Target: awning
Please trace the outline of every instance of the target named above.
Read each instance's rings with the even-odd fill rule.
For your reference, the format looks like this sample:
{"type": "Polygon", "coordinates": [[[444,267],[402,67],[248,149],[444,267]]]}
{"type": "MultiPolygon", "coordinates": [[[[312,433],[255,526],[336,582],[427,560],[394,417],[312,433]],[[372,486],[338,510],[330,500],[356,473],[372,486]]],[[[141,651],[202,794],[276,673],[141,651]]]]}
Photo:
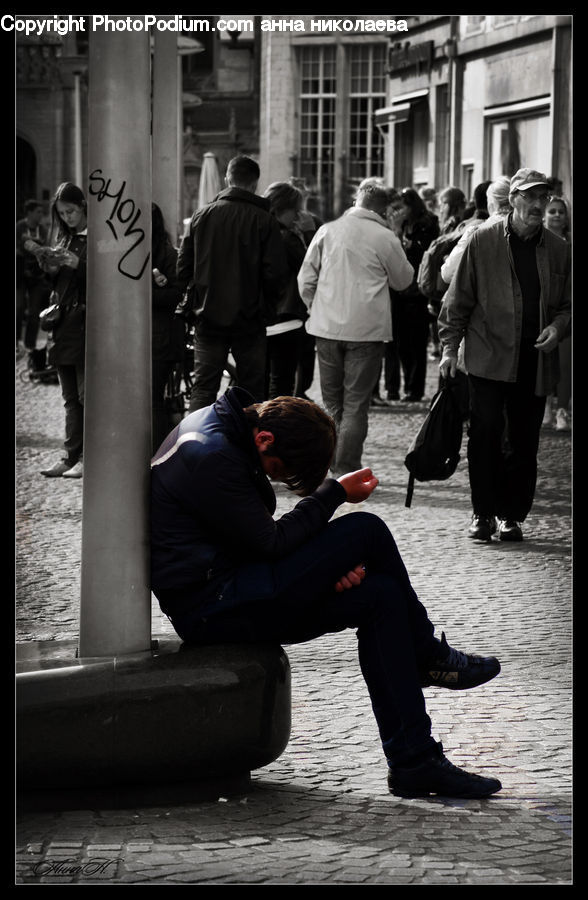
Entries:
{"type": "Polygon", "coordinates": [[[429,93],[429,88],[424,88],[419,90],[396,96],[393,100],[390,106],[375,110],[374,115],[374,124],[377,126],[387,126],[398,123],[406,122],[410,115],[410,111],[413,104],[425,99],[429,93]]]}
{"type": "Polygon", "coordinates": [[[410,113],[411,103],[405,103],[379,109],[374,112],[374,124],[382,126],[404,122],[408,120],[410,113]]]}

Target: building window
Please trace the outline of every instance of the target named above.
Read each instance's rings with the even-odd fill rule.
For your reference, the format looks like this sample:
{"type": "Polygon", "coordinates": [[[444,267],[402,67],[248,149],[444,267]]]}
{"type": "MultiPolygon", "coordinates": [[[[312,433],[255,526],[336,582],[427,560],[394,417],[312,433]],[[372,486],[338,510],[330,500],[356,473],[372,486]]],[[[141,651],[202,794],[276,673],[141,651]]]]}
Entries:
{"type": "Polygon", "coordinates": [[[201,17],[208,22],[208,29],[203,28],[198,33],[182,32],[182,36],[192,41],[196,40],[200,47],[197,53],[181,53],[181,61],[183,77],[187,84],[196,79],[213,70],[214,66],[214,47],[215,35],[213,31],[214,17],[201,17]]]}
{"type": "Polygon", "coordinates": [[[470,200],[473,198],[474,186],[474,162],[462,162],[461,188],[467,199],[470,200]]]}
{"type": "Polygon", "coordinates": [[[462,15],[460,18],[460,27],[461,37],[466,37],[475,34],[481,33],[485,30],[487,17],[484,15],[462,15]]]}
{"type": "Polygon", "coordinates": [[[409,115],[406,120],[395,124],[394,131],[394,161],[393,184],[398,189],[409,187],[416,188],[429,184],[430,175],[428,167],[429,121],[429,108],[428,97],[423,97],[411,103],[409,115]]]}
{"type": "Polygon", "coordinates": [[[489,178],[495,179],[502,175],[512,176],[520,167],[530,167],[539,171],[548,173],[551,167],[551,136],[549,115],[547,110],[539,114],[498,119],[488,118],[486,123],[489,178]]]}
{"type": "Polygon", "coordinates": [[[518,21],[519,17],[518,15],[507,14],[505,15],[493,15],[491,18],[492,26],[493,28],[504,26],[502,25],[512,24],[518,21]]]}
{"type": "Polygon", "coordinates": [[[353,192],[363,178],[374,176],[382,177],[384,173],[384,139],[374,123],[374,111],[386,104],[387,78],[386,72],[387,56],[387,46],[382,44],[372,45],[363,44],[349,49],[349,147],[348,151],[349,165],[347,176],[349,190],[353,192]]]}
{"type": "Polygon", "coordinates": [[[300,63],[300,176],[304,178],[311,194],[317,197],[322,211],[331,210],[333,205],[335,154],[335,125],[337,81],[336,72],[336,47],[333,45],[318,47],[313,46],[301,48],[300,63]]]}
{"type": "Polygon", "coordinates": [[[387,60],[388,43],[362,43],[342,45],[308,45],[299,48],[299,147],[297,159],[297,174],[304,178],[311,193],[308,206],[325,220],[342,213],[351,204],[358,184],[366,177],[383,177],[385,168],[385,142],[374,121],[374,112],[385,105],[388,91],[387,60]]]}

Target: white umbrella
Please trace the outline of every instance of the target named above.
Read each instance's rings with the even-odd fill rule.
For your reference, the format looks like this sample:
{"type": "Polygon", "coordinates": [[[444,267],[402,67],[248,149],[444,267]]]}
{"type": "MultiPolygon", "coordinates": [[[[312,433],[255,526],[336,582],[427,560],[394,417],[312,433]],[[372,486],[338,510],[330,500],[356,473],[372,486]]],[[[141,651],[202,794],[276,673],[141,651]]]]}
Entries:
{"type": "Polygon", "coordinates": [[[199,184],[198,203],[198,208],[201,208],[211,202],[223,188],[216,158],[213,152],[208,152],[204,154],[199,184]]]}

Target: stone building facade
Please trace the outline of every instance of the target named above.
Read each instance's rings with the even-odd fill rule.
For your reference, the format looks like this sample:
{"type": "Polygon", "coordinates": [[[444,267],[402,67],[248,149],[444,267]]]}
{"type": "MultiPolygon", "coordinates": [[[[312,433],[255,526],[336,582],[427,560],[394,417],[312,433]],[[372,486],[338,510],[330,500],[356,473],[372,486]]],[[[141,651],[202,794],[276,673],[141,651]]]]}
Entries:
{"type": "MultiPolygon", "coordinates": [[[[397,187],[458,185],[469,195],[477,182],[529,165],[561,178],[564,192],[571,196],[572,93],[572,16],[545,15],[457,16],[421,15],[395,19],[380,15],[331,16],[238,16],[236,28],[220,30],[219,16],[202,16],[200,32],[179,36],[182,86],[181,145],[182,171],[181,212],[188,217],[196,206],[204,154],[214,152],[221,176],[231,156],[244,152],[259,159],[262,173],[261,192],[270,183],[293,175],[304,178],[311,192],[309,207],[326,220],[348,208],[360,179],[374,175],[397,187]]],[[[87,165],[87,129],[88,33],[16,37],[16,99],[17,215],[28,197],[34,196],[46,203],[61,180],[84,181],[87,165]]]]}
{"type": "MultiPolygon", "coordinates": [[[[16,194],[17,216],[21,215],[24,201],[33,197],[42,201],[47,210],[56,186],[67,180],[84,185],[87,180],[88,91],[88,57],[90,28],[61,36],[53,33],[26,36],[19,32],[15,40],[16,122],[16,194]]],[[[260,30],[253,27],[255,17],[249,17],[252,25],[242,34],[216,28],[218,15],[199,18],[199,32],[178,34],[178,44],[182,85],[181,142],[183,159],[181,213],[189,217],[197,204],[201,170],[205,153],[214,153],[221,176],[229,159],[240,152],[257,157],[259,150],[259,94],[260,30]]]]}
{"type": "Polygon", "coordinates": [[[301,16],[304,27],[263,32],[260,105],[260,157],[262,172],[268,182],[292,174],[303,176],[315,196],[316,209],[326,218],[340,214],[349,204],[358,181],[374,174],[397,188],[458,185],[470,196],[476,183],[528,165],[560,178],[566,195],[571,195],[572,92],[572,17],[539,15],[463,16],[406,16],[406,31],[390,30],[390,18],[380,16],[301,16]],[[385,21],[387,32],[377,30],[385,21]]]}

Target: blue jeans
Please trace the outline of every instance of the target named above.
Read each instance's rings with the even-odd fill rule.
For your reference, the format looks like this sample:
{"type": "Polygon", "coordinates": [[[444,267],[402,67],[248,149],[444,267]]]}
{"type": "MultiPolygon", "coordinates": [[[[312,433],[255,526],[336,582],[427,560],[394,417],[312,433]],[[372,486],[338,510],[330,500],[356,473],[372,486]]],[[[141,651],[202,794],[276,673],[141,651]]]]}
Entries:
{"type": "Polygon", "coordinates": [[[298,643],[347,628],[357,628],[359,664],[367,686],[386,758],[393,763],[400,763],[432,746],[431,727],[419,681],[419,672],[435,654],[439,645],[426,611],[415,594],[394,539],[384,522],[373,514],[358,512],[335,519],[320,533],[285,558],[271,563],[258,562],[240,567],[227,585],[203,602],[197,591],[191,593],[193,612],[186,611],[191,592],[166,592],[165,607],[178,634],[188,643],[200,644],[257,642],[298,643]],[[335,582],[358,564],[365,564],[367,574],[360,585],[339,593],[334,590],[335,582]],[[185,612],[174,615],[174,601],[185,612]]]}
{"type": "Polygon", "coordinates": [[[332,467],[334,473],[341,474],[360,469],[364,442],[367,435],[369,408],[374,386],[379,376],[384,346],[383,342],[361,342],[339,341],[317,337],[316,342],[322,398],[328,413],[334,419],[338,434],[336,454],[332,467]]]}

